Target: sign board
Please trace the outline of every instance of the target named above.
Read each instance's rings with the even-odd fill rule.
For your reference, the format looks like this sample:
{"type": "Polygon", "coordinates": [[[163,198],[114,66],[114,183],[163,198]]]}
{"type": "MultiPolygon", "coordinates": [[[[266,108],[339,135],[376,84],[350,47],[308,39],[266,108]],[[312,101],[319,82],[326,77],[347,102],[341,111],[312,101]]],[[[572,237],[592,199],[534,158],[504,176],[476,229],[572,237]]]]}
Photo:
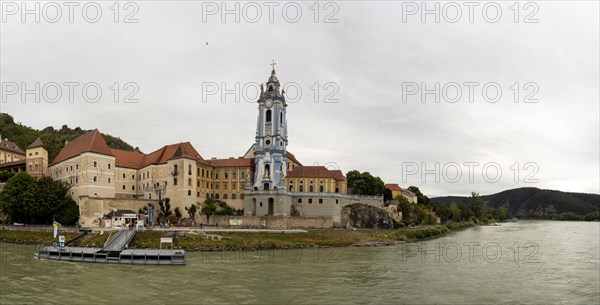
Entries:
{"type": "Polygon", "coordinates": [[[59,236],[59,247],[60,249],[64,249],[65,247],[65,236],[61,236],[63,235],[59,236]]]}
{"type": "Polygon", "coordinates": [[[232,226],[241,226],[243,223],[242,219],[229,219],[229,224],[232,226]]]}
{"type": "Polygon", "coordinates": [[[123,218],[130,219],[137,219],[137,214],[128,213],[124,213],[123,216],[123,218]]]}
{"type": "Polygon", "coordinates": [[[173,239],[171,238],[161,238],[160,241],[160,243],[172,243],[173,241],[173,239]]]}

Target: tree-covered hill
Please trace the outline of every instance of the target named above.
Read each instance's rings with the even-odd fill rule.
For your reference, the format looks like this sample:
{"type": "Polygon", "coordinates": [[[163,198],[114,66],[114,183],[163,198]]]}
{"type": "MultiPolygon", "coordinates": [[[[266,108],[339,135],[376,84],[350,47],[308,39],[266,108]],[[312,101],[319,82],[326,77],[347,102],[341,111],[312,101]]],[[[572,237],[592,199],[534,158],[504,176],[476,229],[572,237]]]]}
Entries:
{"type": "MultiPolygon", "coordinates": [[[[24,150],[29,145],[39,136],[40,137],[49,153],[50,160],[53,160],[65,144],[65,141],[71,141],[81,135],[88,131],[77,127],[73,129],[68,127],[67,125],[63,125],[61,129],[56,129],[52,127],[47,127],[42,130],[38,130],[15,122],[12,116],[6,113],[0,113],[0,136],[5,140],[6,138],[15,143],[24,150]]],[[[119,138],[106,134],[102,134],[104,139],[110,148],[119,149],[131,151],[138,150],[119,138]]]]}
{"type": "MultiPolygon", "coordinates": [[[[570,193],[553,190],[549,190],[527,187],[508,190],[496,194],[481,196],[482,200],[488,208],[496,208],[504,206],[510,209],[511,216],[533,218],[552,218],[555,216],[565,214],[572,214],[582,216],[594,213],[600,213],[600,195],[596,194],[576,193],[570,193]]],[[[469,205],[471,201],[471,197],[450,196],[444,197],[431,198],[432,202],[436,203],[440,202],[449,205],[451,202],[462,203],[469,205]]]]}

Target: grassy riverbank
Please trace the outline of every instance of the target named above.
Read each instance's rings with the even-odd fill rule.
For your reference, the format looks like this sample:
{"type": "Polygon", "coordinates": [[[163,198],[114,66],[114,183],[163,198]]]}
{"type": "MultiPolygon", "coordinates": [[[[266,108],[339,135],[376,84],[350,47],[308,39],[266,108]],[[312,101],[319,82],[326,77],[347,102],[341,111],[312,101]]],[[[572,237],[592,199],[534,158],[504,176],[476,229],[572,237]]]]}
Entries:
{"type": "MultiPolygon", "coordinates": [[[[383,229],[359,229],[354,231],[339,229],[311,230],[305,233],[278,233],[256,232],[216,232],[207,234],[220,236],[222,240],[209,240],[204,234],[195,232],[186,233],[178,232],[177,239],[180,247],[189,251],[241,250],[279,249],[322,247],[370,246],[389,245],[404,241],[409,242],[441,236],[446,234],[453,230],[472,227],[474,223],[460,223],[451,225],[439,225],[389,230],[383,229]]],[[[17,243],[40,244],[51,244],[56,241],[52,236],[52,232],[4,230],[0,230],[0,241],[17,243]]],[[[161,231],[140,231],[130,244],[130,248],[160,248],[160,237],[169,237],[173,233],[161,231]]],[[[72,246],[102,247],[110,234],[90,234],[74,242],[72,246]]],[[[64,233],[67,240],[75,237],[76,233],[64,233]]]]}

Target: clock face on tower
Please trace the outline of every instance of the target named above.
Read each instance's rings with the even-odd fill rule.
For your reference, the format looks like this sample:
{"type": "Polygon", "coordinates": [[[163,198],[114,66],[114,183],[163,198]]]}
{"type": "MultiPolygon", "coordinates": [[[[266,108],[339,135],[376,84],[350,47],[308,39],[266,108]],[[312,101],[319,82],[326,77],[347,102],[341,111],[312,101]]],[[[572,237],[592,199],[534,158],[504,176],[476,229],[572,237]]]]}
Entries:
{"type": "Polygon", "coordinates": [[[267,107],[271,107],[273,102],[273,100],[269,98],[269,100],[268,98],[265,102],[265,104],[267,107]]]}

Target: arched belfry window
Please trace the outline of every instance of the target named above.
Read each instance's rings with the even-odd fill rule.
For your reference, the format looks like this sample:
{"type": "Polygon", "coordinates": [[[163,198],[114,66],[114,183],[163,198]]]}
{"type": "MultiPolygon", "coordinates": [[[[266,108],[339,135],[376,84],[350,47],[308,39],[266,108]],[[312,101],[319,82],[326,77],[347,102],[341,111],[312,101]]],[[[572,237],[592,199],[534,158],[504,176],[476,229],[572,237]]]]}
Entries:
{"type": "Polygon", "coordinates": [[[268,91],[271,92],[273,91],[273,86],[271,85],[269,85],[268,91]]]}
{"type": "Polygon", "coordinates": [[[266,113],[266,122],[271,122],[271,116],[272,118],[271,110],[267,110],[266,113]]]}

